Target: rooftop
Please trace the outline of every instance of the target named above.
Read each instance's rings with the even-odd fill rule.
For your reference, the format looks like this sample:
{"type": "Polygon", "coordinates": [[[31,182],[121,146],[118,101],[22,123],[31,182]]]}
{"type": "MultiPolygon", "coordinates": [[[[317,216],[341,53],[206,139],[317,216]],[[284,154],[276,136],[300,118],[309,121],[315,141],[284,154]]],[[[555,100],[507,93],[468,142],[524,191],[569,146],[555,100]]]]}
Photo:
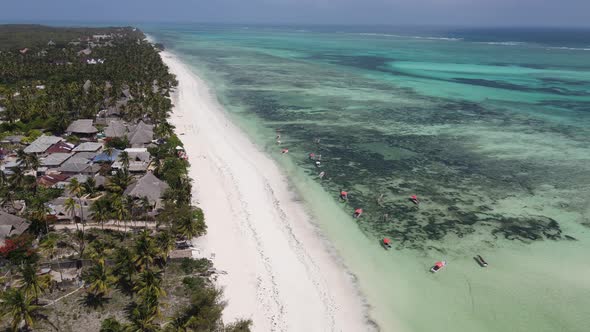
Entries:
{"type": "Polygon", "coordinates": [[[54,153],[49,155],[41,160],[41,165],[51,167],[51,166],[55,167],[61,165],[73,155],[73,153],[54,153]]]}
{"type": "Polygon", "coordinates": [[[66,132],[70,133],[89,134],[97,133],[99,131],[93,125],[93,120],[91,119],[78,119],[80,120],[76,120],[70,124],[66,130],[66,132]]]}
{"type": "Polygon", "coordinates": [[[1,211],[0,212],[0,243],[3,244],[6,238],[15,235],[19,235],[23,233],[29,226],[28,221],[23,218],[1,211]]]}
{"type": "Polygon", "coordinates": [[[126,125],[125,125],[123,121],[111,120],[113,121],[110,121],[108,126],[105,128],[104,132],[106,137],[123,137],[128,134],[128,130],[126,125]]]}
{"type": "Polygon", "coordinates": [[[44,152],[51,154],[52,153],[67,153],[71,152],[74,147],[74,145],[70,143],[64,142],[66,141],[61,141],[59,142],[54,144],[44,152]]]}
{"type": "Polygon", "coordinates": [[[159,206],[161,201],[161,197],[164,192],[169,188],[168,184],[162,181],[150,172],[148,172],[143,176],[127,188],[124,193],[129,196],[137,198],[141,198],[146,197],[152,205],[153,204],[157,209],[159,206]]]}
{"type": "Polygon", "coordinates": [[[72,150],[72,151],[77,152],[92,152],[97,151],[101,149],[103,145],[102,143],[94,142],[84,142],[79,145],[72,150]]]}
{"type": "Polygon", "coordinates": [[[24,151],[26,153],[43,153],[47,151],[51,146],[59,142],[64,140],[63,138],[55,136],[50,136],[42,135],[25,148],[24,151]]]}
{"type": "Polygon", "coordinates": [[[150,143],[153,139],[153,126],[145,124],[143,121],[141,121],[130,130],[130,134],[128,135],[129,139],[129,143],[133,146],[139,146],[150,143]]]}

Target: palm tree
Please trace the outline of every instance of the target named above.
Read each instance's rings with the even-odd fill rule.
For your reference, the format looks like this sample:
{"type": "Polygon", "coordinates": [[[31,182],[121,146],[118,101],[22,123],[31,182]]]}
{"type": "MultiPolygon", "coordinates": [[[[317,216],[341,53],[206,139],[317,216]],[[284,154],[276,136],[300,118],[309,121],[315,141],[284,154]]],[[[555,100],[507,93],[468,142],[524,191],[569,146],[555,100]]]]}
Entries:
{"type": "Polygon", "coordinates": [[[176,218],[174,225],[176,233],[188,239],[204,234],[206,231],[206,225],[204,222],[204,216],[202,210],[199,208],[193,208],[189,206],[185,205],[178,208],[176,212],[176,218]]]}
{"type": "Polygon", "coordinates": [[[156,242],[159,249],[160,247],[161,254],[161,258],[165,261],[169,254],[175,247],[175,239],[172,234],[172,233],[166,230],[162,230],[157,234],[156,238],[156,242]]]}
{"type": "Polygon", "coordinates": [[[3,170],[0,170],[0,188],[6,188],[9,183],[8,178],[6,174],[3,170]]]}
{"type": "Polygon", "coordinates": [[[101,299],[105,297],[110,292],[111,286],[116,280],[116,278],[110,274],[105,265],[104,259],[100,260],[97,260],[93,266],[92,266],[84,273],[83,278],[89,285],[87,290],[97,299],[101,299]]]}
{"type": "Polygon", "coordinates": [[[160,123],[155,127],[154,131],[157,136],[158,137],[165,138],[170,136],[173,135],[174,131],[174,126],[169,123],[170,122],[165,121],[160,123]]]}
{"type": "Polygon", "coordinates": [[[125,332],[154,332],[159,330],[159,325],[155,324],[154,321],[157,317],[157,311],[151,305],[145,304],[134,304],[131,309],[127,318],[131,322],[125,328],[125,332]]]}
{"type": "Polygon", "coordinates": [[[47,233],[41,241],[39,245],[40,251],[49,257],[50,261],[53,260],[57,260],[60,275],[60,279],[63,280],[61,265],[59,258],[56,254],[57,244],[58,246],[59,236],[55,233],[47,233]]]}
{"type": "Polygon", "coordinates": [[[90,207],[91,215],[92,219],[96,222],[101,223],[101,229],[105,230],[104,229],[104,223],[110,219],[111,213],[111,206],[107,200],[101,198],[93,203],[90,207]]]}
{"type": "Polygon", "coordinates": [[[128,203],[128,198],[125,196],[117,196],[112,205],[112,211],[115,218],[119,221],[123,221],[124,225],[124,235],[126,239],[127,227],[127,221],[129,217],[129,211],[127,201],[128,203]]]}
{"type": "Polygon", "coordinates": [[[147,229],[147,223],[149,215],[149,213],[152,209],[152,206],[149,200],[146,196],[143,196],[139,201],[139,205],[142,212],[145,223],[144,228],[147,229]]]}
{"type": "Polygon", "coordinates": [[[145,300],[150,298],[153,296],[154,299],[158,299],[163,296],[166,296],[166,292],[162,287],[162,271],[155,271],[151,269],[146,269],[139,274],[138,279],[134,287],[134,290],[139,297],[145,300]]]}
{"type": "Polygon", "coordinates": [[[88,255],[91,259],[95,261],[104,263],[107,253],[108,248],[107,247],[104,241],[103,241],[99,239],[96,239],[90,244],[89,249],[91,250],[89,255],[88,255]]]}
{"type": "Polygon", "coordinates": [[[110,162],[115,151],[115,149],[113,147],[109,146],[107,146],[104,150],[105,155],[109,158],[109,160],[110,162]]]}
{"type": "Polygon", "coordinates": [[[140,270],[148,269],[152,265],[154,261],[159,255],[160,251],[151,235],[149,231],[143,230],[139,235],[135,241],[133,249],[135,256],[135,266],[140,270]]]}
{"type": "Polygon", "coordinates": [[[38,156],[34,154],[28,154],[24,152],[24,150],[20,149],[22,150],[17,151],[17,162],[21,165],[23,165],[25,170],[35,170],[40,167],[40,162],[38,156]]]}
{"type": "Polygon", "coordinates": [[[84,231],[80,230],[78,230],[73,233],[74,237],[73,239],[78,246],[77,248],[74,248],[74,250],[77,250],[79,254],[79,258],[80,260],[83,256],[85,249],[86,243],[85,241],[86,239],[84,231]]]}
{"type": "Polygon", "coordinates": [[[22,169],[18,167],[13,170],[13,173],[10,178],[10,182],[12,187],[19,190],[24,188],[26,186],[27,182],[27,177],[24,173],[22,169]]]}
{"type": "Polygon", "coordinates": [[[102,321],[100,329],[100,332],[122,332],[124,331],[123,327],[119,321],[118,322],[116,318],[110,317],[102,321]]]}
{"type": "Polygon", "coordinates": [[[91,198],[96,192],[96,181],[94,178],[90,177],[83,184],[83,190],[86,194],[90,194],[91,198]]]}
{"type": "Polygon", "coordinates": [[[109,178],[109,181],[107,185],[107,189],[114,193],[122,194],[131,182],[132,178],[127,170],[123,169],[124,170],[117,170],[115,175],[109,178]]]}
{"type": "Polygon", "coordinates": [[[39,295],[43,293],[49,286],[51,279],[50,275],[43,275],[41,276],[37,275],[37,266],[30,263],[26,263],[19,267],[19,272],[20,276],[19,280],[21,285],[20,288],[27,296],[34,296],[35,302],[37,302],[39,295]]]}
{"type": "Polygon", "coordinates": [[[129,290],[132,282],[132,279],[136,272],[136,268],[135,259],[132,252],[128,248],[124,247],[117,247],[114,254],[114,264],[113,274],[117,277],[119,285],[125,289],[129,290]]]}
{"type": "Polygon", "coordinates": [[[83,184],[79,182],[77,178],[73,178],[70,182],[66,187],[66,188],[71,194],[75,195],[78,199],[79,206],[80,210],[80,221],[82,224],[82,230],[84,231],[85,222],[83,210],[83,205],[81,199],[81,197],[84,193],[85,189],[83,184]]]}
{"type": "Polygon", "coordinates": [[[127,151],[122,151],[119,155],[118,157],[120,160],[124,169],[129,169],[130,159],[129,155],[127,151]]]}
{"type": "Polygon", "coordinates": [[[77,178],[72,178],[66,188],[69,192],[71,194],[77,197],[81,197],[84,192],[84,186],[83,184],[79,182],[77,178]]]}
{"type": "Polygon", "coordinates": [[[28,331],[33,327],[38,319],[42,318],[41,312],[42,308],[39,306],[32,304],[31,298],[25,294],[25,292],[19,289],[11,288],[4,292],[0,296],[0,310],[2,317],[9,317],[11,320],[12,331],[19,331],[21,325],[24,325],[23,330],[28,331]]]}
{"type": "Polygon", "coordinates": [[[78,228],[78,226],[76,220],[76,210],[78,206],[78,205],[74,199],[70,197],[66,199],[64,203],[64,207],[66,212],[69,213],[72,219],[75,223],[76,225],[77,230],[78,228]]]}

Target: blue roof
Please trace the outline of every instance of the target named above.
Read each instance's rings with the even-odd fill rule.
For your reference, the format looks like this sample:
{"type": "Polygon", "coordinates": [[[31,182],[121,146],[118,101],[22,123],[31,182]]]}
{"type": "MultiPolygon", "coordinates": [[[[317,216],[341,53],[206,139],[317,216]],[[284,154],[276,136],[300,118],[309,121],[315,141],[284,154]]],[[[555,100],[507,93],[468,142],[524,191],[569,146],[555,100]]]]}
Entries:
{"type": "Polygon", "coordinates": [[[114,162],[121,151],[122,150],[114,149],[111,156],[110,157],[104,152],[101,153],[97,155],[97,156],[93,158],[93,162],[114,162]]]}

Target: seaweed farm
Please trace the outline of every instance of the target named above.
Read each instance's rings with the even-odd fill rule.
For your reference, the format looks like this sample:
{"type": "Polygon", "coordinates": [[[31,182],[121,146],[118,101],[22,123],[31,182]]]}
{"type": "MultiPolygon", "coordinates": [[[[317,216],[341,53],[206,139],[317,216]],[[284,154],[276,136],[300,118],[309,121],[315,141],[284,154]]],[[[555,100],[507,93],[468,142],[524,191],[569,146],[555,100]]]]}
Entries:
{"type": "Polygon", "coordinates": [[[584,331],[589,322],[590,268],[585,254],[590,248],[590,68],[589,54],[590,32],[570,42],[565,31],[562,43],[522,40],[512,43],[498,42],[494,36],[478,40],[468,31],[439,31],[424,35],[345,28],[232,27],[196,26],[155,26],[146,30],[192,65],[196,73],[208,82],[222,104],[252,138],[284,166],[299,194],[315,213],[318,224],[356,277],[378,322],[388,321],[405,331],[431,331],[435,329],[463,331],[584,331]],[[426,272],[433,262],[442,258],[452,261],[447,269],[434,277],[426,272]],[[384,237],[391,238],[394,250],[385,254],[377,242],[384,237]],[[479,253],[491,262],[485,271],[472,260],[479,253]],[[360,219],[349,218],[358,207],[365,211],[360,219]],[[338,198],[342,190],[349,192],[347,202],[338,198]],[[410,202],[410,195],[418,195],[421,204],[410,202]],[[433,319],[426,321],[419,319],[426,312],[433,319]],[[289,148],[288,156],[280,154],[282,148],[289,148]]]}

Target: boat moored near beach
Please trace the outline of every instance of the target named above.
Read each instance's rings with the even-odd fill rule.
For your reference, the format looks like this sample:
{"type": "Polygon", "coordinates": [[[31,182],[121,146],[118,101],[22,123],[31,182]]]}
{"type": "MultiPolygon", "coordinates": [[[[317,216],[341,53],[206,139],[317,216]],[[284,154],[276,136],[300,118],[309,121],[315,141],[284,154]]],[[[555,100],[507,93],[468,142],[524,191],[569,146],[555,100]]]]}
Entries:
{"type": "Polygon", "coordinates": [[[392,247],[391,243],[391,239],[390,239],[386,237],[380,241],[382,246],[387,250],[391,249],[392,247]]]}
{"type": "Polygon", "coordinates": [[[446,265],[447,264],[446,261],[439,261],[434,264],[434,266],[429,270],[433,273],[436,273],[443,269],[446,265]]]}
{"type": "Polygon", "coordinates": [[[362,208],[359,208],[355,209],[355,211],[353,215],[354,218],[358,218],[362,215],[363,211],[363,209],[362,208]]]}
{"type": "Polygon", "coordinates": [[[476,255],[474,258],[481,267],[487,267],[488,265],[488,264],[483,258],[481,255],[476,255]]]}

